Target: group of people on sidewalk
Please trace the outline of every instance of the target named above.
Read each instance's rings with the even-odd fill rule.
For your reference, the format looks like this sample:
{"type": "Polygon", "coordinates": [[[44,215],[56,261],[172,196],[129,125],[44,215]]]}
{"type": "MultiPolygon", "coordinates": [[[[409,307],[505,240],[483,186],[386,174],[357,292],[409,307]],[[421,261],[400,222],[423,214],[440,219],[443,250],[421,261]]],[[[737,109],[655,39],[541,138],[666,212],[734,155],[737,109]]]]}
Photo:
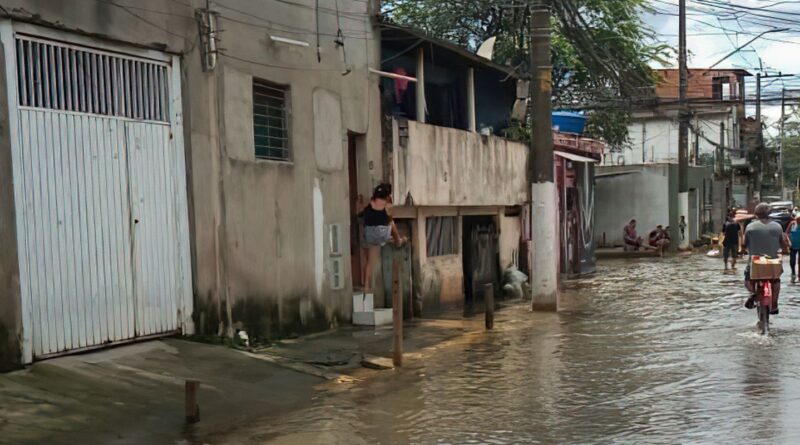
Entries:
{"type": "Polygon", "coordinates": [[[633,217],[623,229],[624,251],[637,251],[641,249],[645,249],[657,251],[662,256],[669,247],[671,242],[669,234],[669,227],[664,228],[662,225],[657,225],[655,229],[648,234],[648,243],[644,244],[644,239],[638,235],[636,229],[637,221],[633,217]]]}

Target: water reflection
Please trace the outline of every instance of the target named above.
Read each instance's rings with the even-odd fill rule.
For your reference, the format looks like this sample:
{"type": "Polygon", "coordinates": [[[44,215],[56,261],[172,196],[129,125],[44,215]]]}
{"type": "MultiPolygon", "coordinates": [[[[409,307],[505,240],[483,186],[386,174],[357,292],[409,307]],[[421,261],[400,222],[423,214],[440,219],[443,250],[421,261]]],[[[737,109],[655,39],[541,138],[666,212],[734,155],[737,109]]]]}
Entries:
{"type": "Polygon", "coordinates": [[[800,424],[791,420],[800,407],[800,311],[797,286],[784,286],[781,315],[774,320],[774,336],[767,339],[756,334],[754,313],[741,308],[745,295],[739,274],[722,274],[720,260],[696,256],[653,260],[604,262],[597,276],[569,285],[564,294],[564,311],[557,314],[529,313],[524,307],[501,311],[496,330],[465,344],[442,350],[429,358],[342,391],[324,393],[312,409],[269,420],[252,439],[266,442],[279,437],[278,443],[400,443],[439,444],[485,443],[498,444],[525,443],[792,443],[800,440],[800,424]]]}

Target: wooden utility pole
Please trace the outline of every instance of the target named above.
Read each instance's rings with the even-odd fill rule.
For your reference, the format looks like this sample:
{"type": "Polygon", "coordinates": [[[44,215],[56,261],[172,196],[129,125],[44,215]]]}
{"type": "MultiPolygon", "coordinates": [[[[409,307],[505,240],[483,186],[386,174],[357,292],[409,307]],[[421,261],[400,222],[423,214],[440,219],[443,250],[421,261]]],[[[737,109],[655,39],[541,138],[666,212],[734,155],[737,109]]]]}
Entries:
{"type": "Polygon", "coordinates": [[[552,0],[537,0],[532,7],[531,18],[530,72],[532,80],[530,91],[532,129],[530,143],[531,221],[533,246],[532,259],[532,310],[558,310],[558,237],[557,228],[558,212],[556,206],[556,188],[554,180],[551,89],[552,85],[550,9],[552,0]]]}
{"type": "MultiPolygon", "coordinates": [[[[687,217],[687,221],[690,225],[694,221],[688,221],[688,194],[689,190],[688,177],[688,155],[689,121],[690,115],[687,101],[688,79],[687,54],[686,27],[686,0],[679,0],[679,124],[678,157],[678,189],[677,212],[671,211],[670,218],[671,238],[680,241],[679,224],[679,216],[687,217]]],[[[685,242],[671,244],[671,249],[675,251],[680,243],[685,248],[685,242]]],[[[687,236],[686,242],[690,241],[687,236]]],[[[690,233],[691,229],[686,231],[690,233]]]]}

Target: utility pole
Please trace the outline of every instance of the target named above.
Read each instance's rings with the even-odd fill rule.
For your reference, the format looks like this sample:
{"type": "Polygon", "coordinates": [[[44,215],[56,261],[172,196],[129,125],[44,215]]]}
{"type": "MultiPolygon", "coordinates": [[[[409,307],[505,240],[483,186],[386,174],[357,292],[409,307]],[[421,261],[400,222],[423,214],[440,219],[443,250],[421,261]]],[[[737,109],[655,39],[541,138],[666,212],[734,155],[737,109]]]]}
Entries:
{"type": "Polygon", "coordinates": [[[676,211],[669,211],[671,238],[682,242],[671,244],[671,250],[675,251],[679,247],[687,247],[689,239],[681,240],[678,223],[680,215],[687,218],[687,228],[686,233],[691,233],[689,226],[693,221],[688,221],[688,194],[689,190],[688,177],[688,153],[689,119],[690,115],[687,102],[688,78],[686,30],[686,0],[679,0],[679,125],[678,156],[678,195],[676,211]]]}
{"type": "Polygon", "coordinates": [[[780,129],[779,154],[779,168],[781,184],[781,193],[782,199],[786,199],[785,181],[784,170],[784,161],[783,157],[784,149],[784,132],[785,110],[785,88],[783,88],[781,92],[781,106],[780,129]]]}
{"type": "Polygon", "coordinates": [[[761,80],[762,76],[760,72],[756,76],[756,119],[760,126],[761,124],[761,80]]]}
{"type": "Polygon", "coordinates": [[[534,2],[531,12],[530,47],[530,67],[531,81],[530,92],[532,129],[530,143],[531,219],[533,247],[532,258],[532,310],[558,310],[558,245],[556,195],[554,176],[551,91],[552,85],[550,10],[552,0],[539,0],[534,2]]]}
{"type": "Polygon", "coordinates": [[[725,160],[725,123],[720,121],[719,147],[717,149],[717,176],[721,178],[724,172],[725,160]]]}

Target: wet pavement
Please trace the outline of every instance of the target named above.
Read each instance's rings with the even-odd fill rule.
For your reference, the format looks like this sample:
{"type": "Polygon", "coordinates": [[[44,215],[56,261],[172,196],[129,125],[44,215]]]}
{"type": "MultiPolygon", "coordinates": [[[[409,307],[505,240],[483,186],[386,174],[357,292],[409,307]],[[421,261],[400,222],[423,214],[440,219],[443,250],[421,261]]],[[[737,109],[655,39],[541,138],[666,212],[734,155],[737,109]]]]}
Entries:
{"type": "Polygon", "coordinates": [[[746,296],[740,274],[723,274],[721,260],[697,255],[657,259],[603,261],[596,276],[567,284],[563,299],[565,310],[559,313],[532,313],[520,305],[497,313],[496,330],[439,348],[395,371],[386,371],[353,385],[329,385],[322,388],[310,407],[258,420],[232,434],[210,437],[208,443],[416,443],[420,444],[611,443],[800,443],[800,422],[794,422],[800,412],[800,286],[783,286],[781,314],[774,318],[771,338],[757,335],[755,313],[741,307],[746,296]]]}

